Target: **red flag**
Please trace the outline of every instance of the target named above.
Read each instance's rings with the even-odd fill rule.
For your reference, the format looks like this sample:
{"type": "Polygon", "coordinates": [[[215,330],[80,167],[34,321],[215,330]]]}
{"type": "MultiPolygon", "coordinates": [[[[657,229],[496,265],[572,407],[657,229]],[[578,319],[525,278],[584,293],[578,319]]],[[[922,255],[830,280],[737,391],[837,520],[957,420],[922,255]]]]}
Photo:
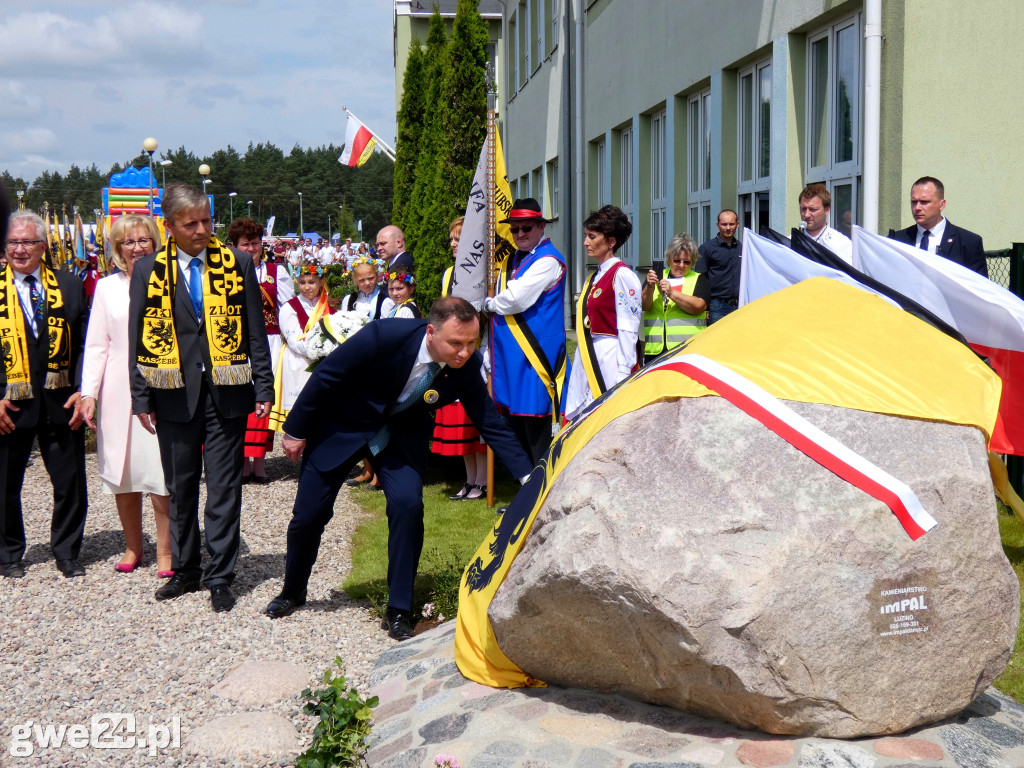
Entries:
{"type": "Polygon", "coordinates": [[[976,352],[987,357],[1003,383],[998,418],[989,447],[997,453],[1024,455],[1024,301],[999,285],[971,270],[938,255],[854,227],[854,266],[920,303],[957,329],[976,352]]]}
{"type": "Polygon", "coordinates": [[[350,115],[348,115],[345,143],[339,161],[342,164],[352,167],[362,167],[373,153],[377,140],[369,129],[350,115]]]}

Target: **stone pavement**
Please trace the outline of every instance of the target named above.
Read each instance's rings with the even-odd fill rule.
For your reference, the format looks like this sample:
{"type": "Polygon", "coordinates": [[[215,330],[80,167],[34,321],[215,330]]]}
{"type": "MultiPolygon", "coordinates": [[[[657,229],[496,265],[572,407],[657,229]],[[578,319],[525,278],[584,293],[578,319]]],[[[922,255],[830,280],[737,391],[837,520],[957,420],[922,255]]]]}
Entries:
{"type": "Polygon", "coordinates": [[[991,688],[959,715],[931,726],[895,736],[847,741],[773,736],[740,730],[728,724],[614,696],[577,689],[549,688],[498,690],[467,681],[458,670],[453,659],[454,622],[447,623],[383,652],[369,678],[371,695],[380,696],[366,760],[370,768],[416,768],[434,765],[437,754],[453,755],[461,768],[720,768],[787,766],[798,768],[955,768],[1021,768],[1024,764],[1024,708],[991,688]]]}

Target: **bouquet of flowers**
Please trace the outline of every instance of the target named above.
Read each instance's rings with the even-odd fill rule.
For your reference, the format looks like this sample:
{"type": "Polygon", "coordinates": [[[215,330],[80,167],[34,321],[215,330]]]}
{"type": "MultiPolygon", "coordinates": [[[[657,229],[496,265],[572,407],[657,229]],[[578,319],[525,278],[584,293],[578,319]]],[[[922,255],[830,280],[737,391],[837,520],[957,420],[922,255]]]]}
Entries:
{"type": "Polygon", "coordinates": [[[365,325],[369,322],[367,317],[357,312],[345,312],[339,311],[322,318],[315,328],[308,333],[305,342],[306,356],[314,362],[306,370],[313,371],[326,356],[365,325]]]}

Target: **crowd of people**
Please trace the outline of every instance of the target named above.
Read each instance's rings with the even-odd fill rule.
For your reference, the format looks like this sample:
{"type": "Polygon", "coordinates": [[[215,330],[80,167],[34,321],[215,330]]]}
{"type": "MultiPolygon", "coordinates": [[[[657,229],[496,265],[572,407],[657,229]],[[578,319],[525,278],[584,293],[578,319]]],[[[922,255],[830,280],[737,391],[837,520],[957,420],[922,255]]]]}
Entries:
{"type": "MultiPolygon", "coordinates": [[[[396,640],[412,636],[412,589],[423,544],[423,479],[429,453],[463,457],[467,479],[452,500],[482,499],[486,494],[487,445],[522,484],[544,457],[557,430],[641,366],[683,343],[737,309],[741,251],[735,210],[719,212],[715,237],[699,246],[690,234],[678,233],[642,279],[616,256],[633,232],[628,216],[616,206],[606,205],[583,221],[584,247],[597,268],[586,280],[574,313],[578,340],[572,366],[568,364],[565,324],[566,260],[545,234],[547,222],[536,199],[517,199],[505,217],[516,251],[500,264],[496,289],[478,308],[451,294],[452,270],[442,280],[443,295],[429,308],[417,306],[415,264],[398,226],[383,227],[373,245],[314,246],[308,241],[287,254],[290,269],[268,257],[262,227],[249,217],[230,223],[227,244],[214,237],[207,198],[199,188],[169,185],[162,200],[166,240],[149,216],[121,215],[110,230],[110,254],[117,271],[98,281],[90,314],[82,280],[45,264],[46,232],[42,218],[25,210],[2,215],[5,264],[0,276],[0,333],[4,350],[0,427],[0,478],[4,508],[0,518],[0,577],[25,576],[21,489],[34,440],[53,485],[52,551],[59,571],[71,579],[86,573],[79,560],[87,513],[83,422],[97,431],[98,469],[105,493],[114,494],[126,545],[116,570],[130,574],[143,562],[143,496],[149,494],[157,530],[158,602],[207,589],[214,612],[230,611],[240,535],[242,483],[268,483],[264,459],[280,431],[285,455],[300,463],[298,488],[288,527],[283,586],[264,612],[275,620],[303,607],[321,538],[342,484],[366,484],[383,492],[387,500],[389,597],[382,626],[396,640]],[[338,306],[368,323],[314,369],[309,344],[334,310],[324,284],[325,266],[344,260],[355,287],[338,306]],[[208,563],[202,564],[198,502],[204,471],[207,496],[203,517],[208,563]]],[[[981,238],[946,221],[942,182],[927,176],[914,183],[911,198],[915,224],[890,236],[986,273],[981,238]]],[[[806,234],[848,259],[842,234],[827,226],[831,200],[825,186],[809,185],[798,197],[806,234]]],[[[458,251],[462,218],[450,226],[452,253],[458,251]]]]}

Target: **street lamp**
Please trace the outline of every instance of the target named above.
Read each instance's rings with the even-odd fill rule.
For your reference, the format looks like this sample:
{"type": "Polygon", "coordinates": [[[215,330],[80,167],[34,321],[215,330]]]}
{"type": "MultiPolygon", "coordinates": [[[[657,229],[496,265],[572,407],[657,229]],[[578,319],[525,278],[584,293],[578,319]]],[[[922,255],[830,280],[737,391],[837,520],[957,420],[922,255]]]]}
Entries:
{"type": "Polygon", "coordinates": [[[297,193],[299,198],[299,219],[300,217],[299,226],[299,230],[298,234],[303,237],[304,233],[303,223],[302,206],[302,193],[301,191],[297,193]]]}
{"type": "Polygon", "coordinates": [[[23,210],[25,208],[23,200],[25,194],[25,190],[19,190],[18,189],[16,193],[19,201],[19,208],[23,210]]]}
{"type": "Polygon", "coordinates": [[[158,147],[158,142],[154,137],[149,137],[143,140],[143,150],[148,153],[149,173],[149,181],[147,185],[149,194],[149,215],[153,216],[153,190],[152,190],[154,178],[153,169],[153,155],[158,147]]]}
{"type": "Polygon", "coordinates": [[[327,215],[328,231],[328,236],[327,240],[329,246],[331,243],[331,229],[330,214],[327,215]]]}
{"type": "Polygon", "coordinates": [[[229,217],[233,222],[233,199],[237,196],[237,192],[230,192],[228,196],[229,196],[229,217]]]}
{"type": "Polygon", "coordinates": [[[248,217],[251,218],[251,208],[253,201],[248,199],[247,203],[248,209],[248,217]]]}
{"type": "Polygon", "coordinates": [[[205,186],[208,180],[207,176],[208,177],[211,171],[210,166],[204,163],[199,166],[198,171],[201,177],[203,189],[204,193],[205,193],[206,186],[205,186]]]}
{"type": "Polygon", "coordinates": [[[166,184],[165,171],[166,167],[172,165],[173,161],[167,159],[159,162],[162,168],[162,188],[166,188],[166,184]]]}

